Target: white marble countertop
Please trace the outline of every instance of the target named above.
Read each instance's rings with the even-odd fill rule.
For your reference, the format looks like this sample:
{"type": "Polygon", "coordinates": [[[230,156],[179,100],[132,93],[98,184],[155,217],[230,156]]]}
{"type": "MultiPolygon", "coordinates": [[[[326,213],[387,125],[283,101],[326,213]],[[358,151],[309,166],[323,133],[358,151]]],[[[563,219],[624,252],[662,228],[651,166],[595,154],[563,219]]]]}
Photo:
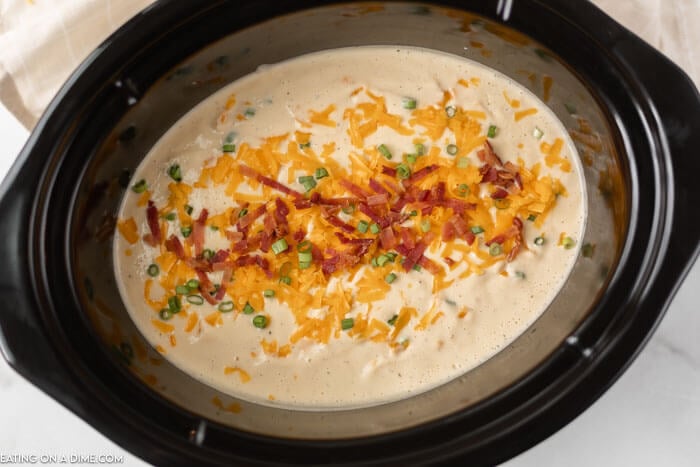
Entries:
{"type": "MultiPolygon", "coordinates": [[[[696,263],[677,294],[660,326],[644,350],[622,377],[591,407],[566,427],[535,447],[508,462],[509,466],[531,466],[554,465],[581,466],[597,465],[606,466],[655,466],[659,465],[700,466],[700,323],[700,263],[696,263]]],[[[139,459],[120,448],[63,407],[20,377],[0,357],[0,457],[16,454],[35,455],[86,454],[123,456],[123,465],[147,465],[139,459]]],[[[28,136],[28,132],[10,115],[4,107],[0,107],[0,178],[4,176],[28,136]]]]}

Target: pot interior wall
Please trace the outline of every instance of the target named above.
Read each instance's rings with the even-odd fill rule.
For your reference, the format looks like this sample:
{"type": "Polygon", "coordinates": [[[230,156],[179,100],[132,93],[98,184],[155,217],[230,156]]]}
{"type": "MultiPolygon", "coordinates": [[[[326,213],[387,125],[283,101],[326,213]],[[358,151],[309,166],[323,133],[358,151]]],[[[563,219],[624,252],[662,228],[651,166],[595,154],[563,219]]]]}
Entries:
{"type": "MultiPolygon", "coordinates": [[[[617,265],[628,222],[628,167],[624,165],[613,115],[606,111],[595,89],[584,86],[584,79],[544,46],[510,28],[475,14],[429,5],[391,3],[327,6],[280,17],[227,35],[174,65],[157,59],[157,47],[147,47],[132,63],[128,73],[119,77],[111,91],[120,102],[126,100],[129,107],[115,105],[118,121],[89,136],[95,140],[88,167],[73,184],[78,187],[72,208],[70,248],[75,283],[85,318],[104,350],[113,354],[114,371],[124,372],[123,384],[139,386],[204,419],[232,427],[273,436],[299,438],[340,438],[382,433],[420,424],[476,405],[522,379],[548,357],[567,346],[576,346],[575,330],[594,309],[617,265]],[[584,242],[591,245],[593,255],[579,258],[564,288],[541,318],[507,348],[482,365],[451,382],[426,393],[404,400],[379,406],[334,412],[297,411],[251,404],[219,392],[182,373],[146,342],[129,318],[115,285],[111,250],[116,214],[123,192],[129,185],[129,176],[159,137],[184,113],[217,90],[260,66],[318,50],[369,44],[411,45],[440,50],[479,62],[500,71],[538,95],[562,121],[576,142],[583,164],[588,198],[588,216],[584,242]]],[[[173,44],[188,38],[171,37],[173,44]]]]}

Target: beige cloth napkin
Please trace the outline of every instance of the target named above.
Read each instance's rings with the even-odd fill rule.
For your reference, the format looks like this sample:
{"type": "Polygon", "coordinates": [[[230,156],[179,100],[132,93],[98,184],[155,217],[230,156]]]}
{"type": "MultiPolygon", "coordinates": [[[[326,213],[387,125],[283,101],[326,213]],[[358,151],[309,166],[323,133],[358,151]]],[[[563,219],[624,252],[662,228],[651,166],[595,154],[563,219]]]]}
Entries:
{"type": "MultiPolygon", "coordinates": [[[[0,0],[0,101],[28,128],[32,128],[41,114],[64,81],[88,54],[112,32],[142,9],[151,4],[154,0],[0,0]]],[[[693,46],[700,43],[700,28],[694,27],[700,19],[700,0],[593,0],[596,4],[624,25],[661,50],[690,74],[696,84],[700,84],[700,71],[698,63],[700,51],[693,46]]]]}

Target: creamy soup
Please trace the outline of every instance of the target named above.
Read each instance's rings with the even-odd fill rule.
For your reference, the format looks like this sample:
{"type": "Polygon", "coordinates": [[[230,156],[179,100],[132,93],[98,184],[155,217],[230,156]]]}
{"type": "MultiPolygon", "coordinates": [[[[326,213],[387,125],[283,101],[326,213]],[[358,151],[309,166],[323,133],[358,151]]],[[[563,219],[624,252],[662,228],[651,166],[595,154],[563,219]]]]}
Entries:
{"type": "Polygon", "coordinates": [[[114,245],[114,262],[122,298],[137,327],[159,352],[188,374],[226,393],[252,401],[301,408],[355,407],[406,398],[457,377],[494,355],[521,334],[547,307],[573,267],[584,225],[585,202],[578,156],[560,121],[534,95],[498,72],[459,57],[417,48],[376,46],[325,51],[264,67],[222,89],[179,120],[159,141],[137,169],[121,205],[114,245]]]}

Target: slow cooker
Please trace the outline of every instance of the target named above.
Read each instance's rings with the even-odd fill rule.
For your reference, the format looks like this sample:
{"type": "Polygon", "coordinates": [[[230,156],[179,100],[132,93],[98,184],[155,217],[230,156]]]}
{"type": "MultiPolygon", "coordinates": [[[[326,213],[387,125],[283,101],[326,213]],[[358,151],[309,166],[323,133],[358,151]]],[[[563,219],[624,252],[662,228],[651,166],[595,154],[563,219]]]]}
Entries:
{"type": "Polygon", "coordinates": [[[8,266],[0,288],[5,301],[0,317],[3,356],[22,375],[124,448],[157,465],[259,465],[324,464],[344,465],[497,463],[525,450],[563,426],[592,403],[631,362],[661,318],[678,285],[700,251],[700,224],[693,218],[700,201],[696,178],[700,170],[700,99],[689,79],[673,63],[588,3],[562,0],[398,2],[337,2],[318,0],[163,1],[149,7],[113,34],[71,76],[42,117],[0,189],[0,254],[8,266]],[[411,398],[372,407],[346,410],[307,411],[258,405],[223,394],[181,372],[147,344],[129,318],[115,286],[111,250],[116,210],[134,169],[161,135],[192,107],[222,87],[261,66],[318,50],[369,44],[390,44],[426,47],[475,60],[501,72],[541,97],[568,129],[583,161],[588,201],[588,216],[583,249],[567,282],[548,309],[523,335],[490,360],[447,384],[411,398]]]}

